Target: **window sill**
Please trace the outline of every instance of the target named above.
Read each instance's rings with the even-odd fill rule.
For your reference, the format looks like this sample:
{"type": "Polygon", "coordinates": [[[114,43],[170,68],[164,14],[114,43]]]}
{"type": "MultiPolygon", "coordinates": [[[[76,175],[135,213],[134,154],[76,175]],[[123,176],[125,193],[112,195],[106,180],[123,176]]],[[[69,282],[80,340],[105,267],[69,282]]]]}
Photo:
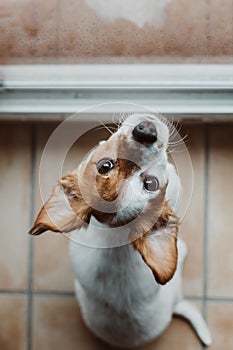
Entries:
{"type": "Polygon", "coordinates": [[[169,65],[32,65],[0,66],[0,119],[33,120],[61,120],[74,113],[79,113],[80,120],[93,120],[100,119],[108,122],[115,113],[137,112],[142,110],[142,106],[149,110],[163,114],[170,118],[182,120],[190,119],[207,121],[216,120],[233,120],[233,65],[169,65]],[[95,105],[99,107],[90,108],[95,105]]]}

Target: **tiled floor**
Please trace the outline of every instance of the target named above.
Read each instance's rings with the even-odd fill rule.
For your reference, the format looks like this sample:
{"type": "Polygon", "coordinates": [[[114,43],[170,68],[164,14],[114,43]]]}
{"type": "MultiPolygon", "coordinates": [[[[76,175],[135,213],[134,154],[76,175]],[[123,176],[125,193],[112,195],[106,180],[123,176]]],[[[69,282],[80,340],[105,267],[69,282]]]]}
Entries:
{"type": "MultiPolygon", "coordinates": [[[[31,125],[23,124],[0,124],[0,191],[1,195],[0,274],[0,350],[70,349],[95,350],[112,349],[93,336],[86,328],[82,322],[78,306],[73,295],[72,272],[68,255],[68,241],[60,235],[49,233],[32,239],[26,234],[36,213],[41,205],[38,178],[41,154],[46,141],[56,125],[52,124],[31,125]]],[[[233,174],[233,124],[217,124],[211,125],[185,124],[182,133],[188,133],[187,145],[193,162],[194,178],[194,187],[191,205],[181,227],[181,234],[189,246],[189,253],[184,270],[184,289],[186,297],[194,302],[203,312],[208,321],[213,338],[212,350],[231,350],[233,346],[233,258],[232,247],[233,241],[231,217],[233,208],[232,200],[233,188],[232,182],[233,174]]],[[[175,319],[167,330],[159,339],[142,349],[147,350],[201,350],[203,347],[188,324],[180,319],[175,319]]],[[[103,135],[98,136],[96,131],[80,139],[72,148],[68,155],[63,167],[64,173],[75,168],[81,158],[103,135]]],[[[51,166],[42,180],[49,193],[51,187],[58,177],[51,166]]],[[[182,178],[185,185],[188,176],[185,163],[182,168],[182,152],[180,154],[182,178]]],[[[55,148],[51,150],[55,163],[60,150],[55,148]]]]}

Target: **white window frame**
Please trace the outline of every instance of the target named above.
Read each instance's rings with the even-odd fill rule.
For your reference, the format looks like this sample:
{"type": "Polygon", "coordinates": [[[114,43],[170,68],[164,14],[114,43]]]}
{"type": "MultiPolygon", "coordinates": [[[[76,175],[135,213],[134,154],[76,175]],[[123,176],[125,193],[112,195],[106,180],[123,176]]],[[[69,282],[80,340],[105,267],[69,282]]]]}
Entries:
{"type": "Polygon", "coordinates": [[[138,65],[126,65],[12,65],[0,66],[0,119],[49,120],[61,120],[74,113],[79,112],[80,120],[100,119],[106,121],[111,120],[111,116],[116,113],[138,112],[137,106],[141,105],[174,119],[184,120],[189,119],[209,121],[214,120],[233,120],[233,65],[228,64],[222,65],[209,64],[205,65],[194,64],[138,65]],[[91,112],[87,109],[94,105],[101,105],[95,112],[91,112]]]}

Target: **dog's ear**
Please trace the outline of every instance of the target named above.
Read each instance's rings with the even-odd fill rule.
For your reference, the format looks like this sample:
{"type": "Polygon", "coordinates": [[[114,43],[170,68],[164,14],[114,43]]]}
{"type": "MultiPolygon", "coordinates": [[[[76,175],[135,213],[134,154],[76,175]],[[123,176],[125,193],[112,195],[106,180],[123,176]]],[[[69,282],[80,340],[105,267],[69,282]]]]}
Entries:
{"type": "Polygon", "coordinates": [[[158,283],[163,285],[167,283],[173,276],[176,270],[178,257],[177,248],[178,220],[177,218],[170,208],[166,202],[159,218],[154,226],[150,231],[143,235],[132,243],[135,250],[139,252],[145,262],[152,271],[155,278],[158,283]]]}
{"type": "Polygon", "coordinates": [[[35,221],[33,228],[28,232],[33,235],[38,235],[48,230],[56,232],[69,232],[75,229],[81,228],[85,223],[89,223],[92,209],[86,204],[81,195],[78,184],[78,174],[74,172],[60,179],[55,187],[54,187],[51,195],[40,211],[35,221]]]}

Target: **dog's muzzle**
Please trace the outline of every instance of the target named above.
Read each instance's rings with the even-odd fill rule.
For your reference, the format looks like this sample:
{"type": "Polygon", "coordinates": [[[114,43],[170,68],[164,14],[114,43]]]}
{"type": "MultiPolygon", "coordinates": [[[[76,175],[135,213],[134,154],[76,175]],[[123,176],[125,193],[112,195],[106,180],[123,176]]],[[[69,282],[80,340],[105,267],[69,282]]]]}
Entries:
{"type": "Polygon", "coordinates": [[[149,146],[156,142],[157,140],[157,130],[154,124],[150,121],[144,121],[140,123],[134,128],[132,133],[133,135],[134,140],[142,144],[149,146]]]}

